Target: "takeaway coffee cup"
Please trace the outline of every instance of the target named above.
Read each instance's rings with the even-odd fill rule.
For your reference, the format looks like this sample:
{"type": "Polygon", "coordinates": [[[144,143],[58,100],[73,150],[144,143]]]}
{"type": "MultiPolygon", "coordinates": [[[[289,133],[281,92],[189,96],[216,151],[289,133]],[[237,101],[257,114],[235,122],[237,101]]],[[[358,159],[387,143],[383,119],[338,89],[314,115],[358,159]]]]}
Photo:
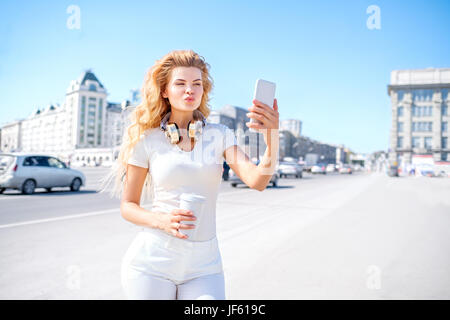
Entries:
{"type": "Polygon", "coordinates": [[[206,198],[202,196],[190,193],[183,193],[180,197],[180,208],[183,209],[192,211],[194,216],[196,217],[196,221],[181,221],[182,224],[193,224],[196,226],[192,229],[180,229],[180,232],[187,235],[189,239],[193,240],[195,239],[197,224],[198,221],[201,221],[202,217],[204,203],[206,198]]]}

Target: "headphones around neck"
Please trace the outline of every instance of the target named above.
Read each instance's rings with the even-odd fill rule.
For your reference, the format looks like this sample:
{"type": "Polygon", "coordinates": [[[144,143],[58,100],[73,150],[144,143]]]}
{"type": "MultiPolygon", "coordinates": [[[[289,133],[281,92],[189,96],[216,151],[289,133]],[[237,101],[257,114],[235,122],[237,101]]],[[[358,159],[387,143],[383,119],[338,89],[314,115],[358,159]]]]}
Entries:
{"type": "MultiPolygon", "coordinates": [[[[165,132],[166,136],[172,144],[178,144],[182,138],[180,134],[178,125],[175,123],[168,123],[171,114],[170,110],[163,118],[160,124],[160,129],[165,132]]],[[[189,121],[187,126],[188,130],[188,136],[196,141],[197,141],[202,132],[202,128],[206,125],[206,119],[200,111],[194,110],[194,121],[189,121]],[[197,112],[201,116],[201,120],[196,120],[195,121],[196,116],[195,115],[197,112]]],[[[197,119],[200,117],[197,115],[197,119]]]]}

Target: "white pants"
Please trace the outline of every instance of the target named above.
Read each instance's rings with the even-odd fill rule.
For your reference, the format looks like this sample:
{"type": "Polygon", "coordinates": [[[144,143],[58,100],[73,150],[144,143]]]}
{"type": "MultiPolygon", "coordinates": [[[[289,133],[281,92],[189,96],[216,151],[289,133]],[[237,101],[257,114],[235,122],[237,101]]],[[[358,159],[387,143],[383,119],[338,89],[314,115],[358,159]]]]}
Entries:
{"type": "Polygon", "coordinates": [[[122,261],[121,277],[125,294],[128,299],[191,299],[225,299],[225,292],[224,277],[221,257],[216,237],[207,241],[191,241],[177,238],[157,229],[144,229],[136,237],[128,249],[122,261]]]}

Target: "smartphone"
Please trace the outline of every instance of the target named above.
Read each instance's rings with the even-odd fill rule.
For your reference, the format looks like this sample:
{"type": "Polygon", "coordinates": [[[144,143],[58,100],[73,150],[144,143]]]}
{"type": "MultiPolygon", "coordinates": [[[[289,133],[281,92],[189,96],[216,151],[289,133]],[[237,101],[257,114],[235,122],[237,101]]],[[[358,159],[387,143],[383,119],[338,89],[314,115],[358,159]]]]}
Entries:
{"type": "MultiPolygon", "coordinates": [[[[262,79],[257,79],[255,86],[254,95],[254,99],[255,99],[271,107],[273,107],[274,100],[275,98],[275,94],[276,84],[262,79]]],[[[261,123],[261,122],[255,119],[251,118],[250,117],[250,122],[253,123],[261,123]]],[[[253,128],[248,128],[252,132],[259,132],[253,128]]]]}

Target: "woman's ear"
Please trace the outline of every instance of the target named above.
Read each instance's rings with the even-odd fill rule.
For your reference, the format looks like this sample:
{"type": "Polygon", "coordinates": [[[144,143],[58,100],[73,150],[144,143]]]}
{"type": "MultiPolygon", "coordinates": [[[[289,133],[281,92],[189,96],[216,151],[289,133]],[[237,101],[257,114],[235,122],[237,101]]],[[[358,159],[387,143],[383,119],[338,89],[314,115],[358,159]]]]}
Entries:
{"type": "Polygon", "coordinates": [[[161,96],[164,98],[168,98],[167,91],[167,87],[166,87],[162,90],[161,91],[161,96]]]}

